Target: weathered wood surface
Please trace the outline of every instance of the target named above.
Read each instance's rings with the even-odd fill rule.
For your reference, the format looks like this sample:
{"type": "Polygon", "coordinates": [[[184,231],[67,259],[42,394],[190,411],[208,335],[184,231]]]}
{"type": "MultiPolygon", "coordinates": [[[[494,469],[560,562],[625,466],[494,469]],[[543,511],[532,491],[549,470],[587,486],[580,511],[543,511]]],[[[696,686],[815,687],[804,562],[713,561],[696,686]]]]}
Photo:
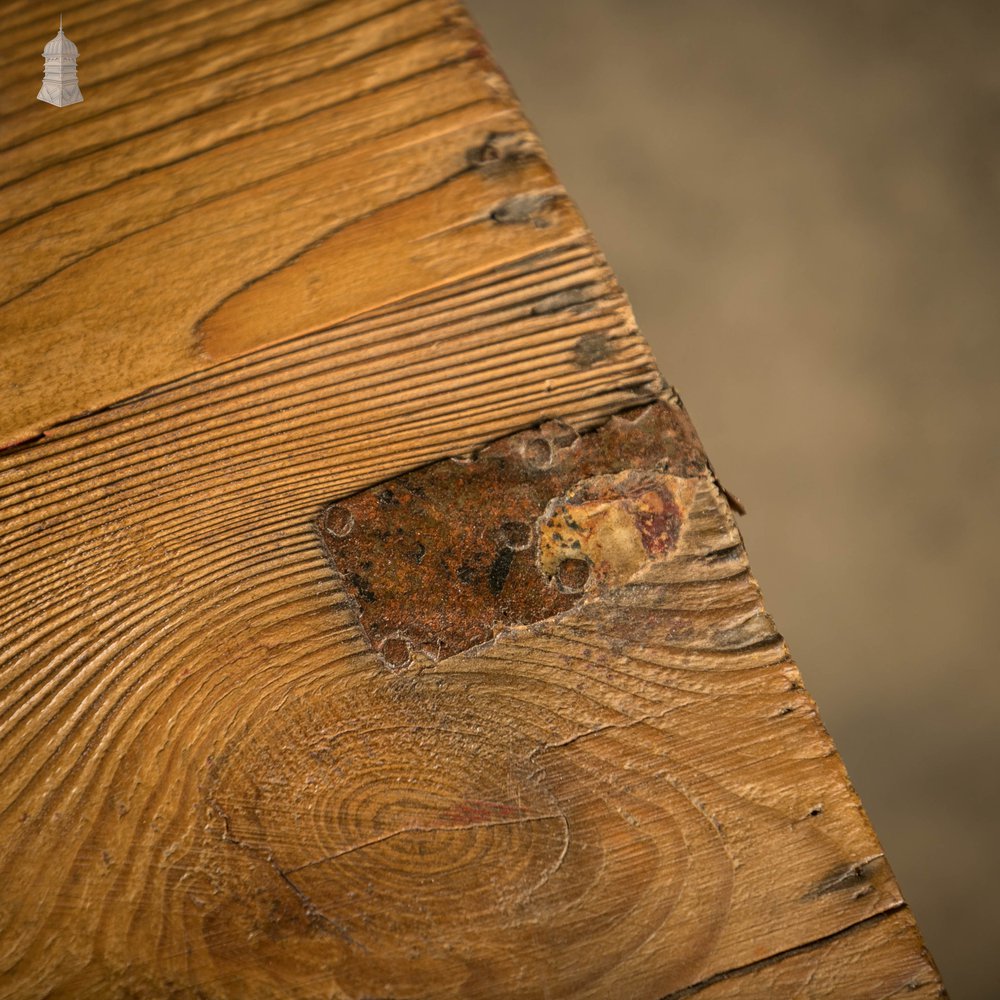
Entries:
{"type": "MultiPolygon", "coordinates": [[[[735,523],[676,398],[666,390],[618,288],[461,8],[445,2],[93,3],[61,8],[80,55],[83,104],[59,110],[34,102],[41,52],[60,8],[51,3],[10,3],[2,39],[3,136],[2,410],[0,482],[0,997],[422,997],[939,996],[941,988],[882,853],[751,577],[735,523]],[[492,597],[526,581],[573,595],[539,616],[509,610],[492,637],[395,658],[374,649],[376,602],[392,580],[349,581],[323,528],[333,505],[360,519],[378,507],[351,496],[430,462],[472,454],[492,441],[527,463],[524,481],[570,469],[600,433],[651,440],[656,458],[631,458],[541,500],[498,479],[494,506],[533,513],[492,597]],[[558,566],[576,542],[590,576],[560,590],[558,566]]],[[[461,587],[483,586],[482,566],[468,564],[434,596],[461,609],[461,587]]],[[[457,478],[456,510],[466,526],[490,522],[457,478]]]]}
{"type": "Polygon", "coordinates": [[[5,350],[0,441],[9,441],[235,354],[308,332],[405,295],[584,237],[584,229],[544,160],[530,153],[534,142],[500,75],[486,62],[480,41],[457,8],[437,0],[371,0],[318,4],[313,0],[275,0],[265,3],[89,3],[64,12],[67,31],[78,43],[84,103],[49,115],[35,99],[41,48],[57,21],[59,6],[33,3],[4,27],[2,79],[6,100],[19,102],[0,121],[4,139],[0,160],[5,268],[0,283],[5,350]]]}

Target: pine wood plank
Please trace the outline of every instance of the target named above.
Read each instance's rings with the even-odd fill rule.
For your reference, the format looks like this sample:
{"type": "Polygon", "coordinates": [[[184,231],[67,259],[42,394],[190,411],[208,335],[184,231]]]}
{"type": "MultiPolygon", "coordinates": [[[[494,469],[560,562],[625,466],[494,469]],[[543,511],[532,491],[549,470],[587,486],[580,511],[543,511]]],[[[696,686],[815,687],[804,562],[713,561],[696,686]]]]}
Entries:
{"type": "MultiPolygon", "coordinates": [[[[166,32],[150,32],[142,5],[79,21],[84,102],[56,121],[35,101],[25,37],[7,41],[0,84],[17,102],[2,124],[6,141],[0,156],[0,237],[13,264],[0,279],[0,314],[5,346],[1,388],[9,401],[0,418],[0,442],[25,439],[60,421],[253,348],[308,332],[455,278],[584,236],[584,227],[537,150],[514,100],[459,6],[437,0],[241,5],[236,17],[220,2],[208,26],[203,12],[166,32]],[[484,163],[477,159],[495,135],[510,135],[505,156],[484,163]],[[373,244],[385,255],[377,265],[369,255],[373,244]],[[149,34],[129,45],[134,30],[149,34]]],[[[40,14],[32,23],[39,52],[50,27],[40,14]]],[[[65,10],[68,31],[76,19],[65,10]]]]}
{"type": "MultiPolygon", "coordinates": [[[[0,155],[5,249],[12,252],[0,313],[4,407],[0,480],[0,995],[12,997],[473,997],[885,996],[900,988],[938,996],[941,988],[879,846],[752,577],[733,516],[677,398],[660,377],[622,294],[462,9],[444,0],[133,5],[99,0],[65,11],[67,32],[80,45],[83,101],[57,118],[25,101],[2,120],[13,141],[0,155]],[[345,558],[322,530],[338,507],[369,517],[396,483],[369,535],[393,562],[392,500],[420,483],[410,470],[458,458],[452,517],[466,536],[487,539],[489,517],[462,476],[498,449],[525,469],[497,480],[490,508],[523,512],[527,538],[491,586],[559,587],[559,568],[575,552],[589,574],[538,613],[453,642],[444,653],[387,658],[345,558]],[[608,468],[544,481],[551,498],[518,487],[572,466],[600,438],[643,445],[607,454],[608,468]]],[[[14,5],[2,46],[5,93],[33,79],[24,44],[44,43],[53,5],[14,5]]],[[[454,603],[480,569],[437,581],[429,602],[454,603]]]]}

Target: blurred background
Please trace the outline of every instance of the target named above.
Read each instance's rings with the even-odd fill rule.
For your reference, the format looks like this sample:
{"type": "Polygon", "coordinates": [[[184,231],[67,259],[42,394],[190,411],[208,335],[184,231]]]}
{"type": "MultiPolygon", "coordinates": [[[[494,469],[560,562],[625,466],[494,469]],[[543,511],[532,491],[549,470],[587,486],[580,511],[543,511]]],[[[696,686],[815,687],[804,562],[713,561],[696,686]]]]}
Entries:
{"type": "Polygon", "coordinates": [[[1000,779],[1000,685],[996,649],[998,578],[1000,287],[1000,2],[908,0],[572,0],[467,0],[621,282],[665,374],[686,401],[722,482],[748,506],[741,528],[767,601],[832,732],[954,1000],[1000,997],[1000,779]]]}

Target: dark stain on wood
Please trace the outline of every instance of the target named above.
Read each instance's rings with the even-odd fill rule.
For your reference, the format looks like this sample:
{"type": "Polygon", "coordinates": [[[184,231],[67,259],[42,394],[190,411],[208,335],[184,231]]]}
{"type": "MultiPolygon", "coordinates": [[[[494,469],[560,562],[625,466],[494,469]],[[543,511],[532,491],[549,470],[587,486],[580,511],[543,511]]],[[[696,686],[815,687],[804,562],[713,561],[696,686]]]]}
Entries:
{"type": "MultiPolygon", "coordinates": [[[[853,890],[857,896],[871,890],[868,884],[871,873],[884,860],[879,856],[839,866],[831,871],[806,894],[806,899],[816,899],[832,893],[853,890]]],[[[811,816],[819,813],[810,812],[811,816]]]]}
{"type": "Polygon", "coordinates": [[[517,194],[505,200],[490,213],[490,217],[494,222],[502,225],[523,224],[530,224],[538,228],[544,228],[550,224],[544,213],[555,199],[555,195],[548,192],[517,194]]]}
{"type": "Polygon", "coordinates": [[[606,333],[602,331],[592,331],[581,335],[574,348],[574,363],[581,368],[589,368],[598,363],[609,358],[613,353],[613,347],[606,333]]]}
{"type": "Polygon", "coordinates": [[[516,132],[490,133],[485,142],[467,150],[467,162],[471,167],[489,172],[499,171],[514,162],[527,159],[538,155],[539,151],[537,140],[527,131],[516,132]]]}

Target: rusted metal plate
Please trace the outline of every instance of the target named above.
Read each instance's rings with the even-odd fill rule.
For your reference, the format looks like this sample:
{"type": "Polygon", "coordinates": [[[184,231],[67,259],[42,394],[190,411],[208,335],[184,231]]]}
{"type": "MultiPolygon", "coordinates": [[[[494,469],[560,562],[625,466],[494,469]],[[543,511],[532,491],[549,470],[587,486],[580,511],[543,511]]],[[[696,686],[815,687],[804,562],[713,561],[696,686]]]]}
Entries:
{"type": "Polygon", "coordinates": [[[471,459],[440,461],[339,501],[323,512],[318,523],[323,542],[357,607],[365,635],[388,667],[404,667],[420,654],[437,660],[489,640],[505,628],[539,621],[571,607],[591,587],[617,583],[647,557],[660,555],[675,542],[681,515],[668,480],[706,473],[703,452],[684,410],[673,402],[661,401],[623,414],[582,435],[557,420],[492,443],[471,459]],[[613,547],[615,559],[603,557],[613,547]]]}

